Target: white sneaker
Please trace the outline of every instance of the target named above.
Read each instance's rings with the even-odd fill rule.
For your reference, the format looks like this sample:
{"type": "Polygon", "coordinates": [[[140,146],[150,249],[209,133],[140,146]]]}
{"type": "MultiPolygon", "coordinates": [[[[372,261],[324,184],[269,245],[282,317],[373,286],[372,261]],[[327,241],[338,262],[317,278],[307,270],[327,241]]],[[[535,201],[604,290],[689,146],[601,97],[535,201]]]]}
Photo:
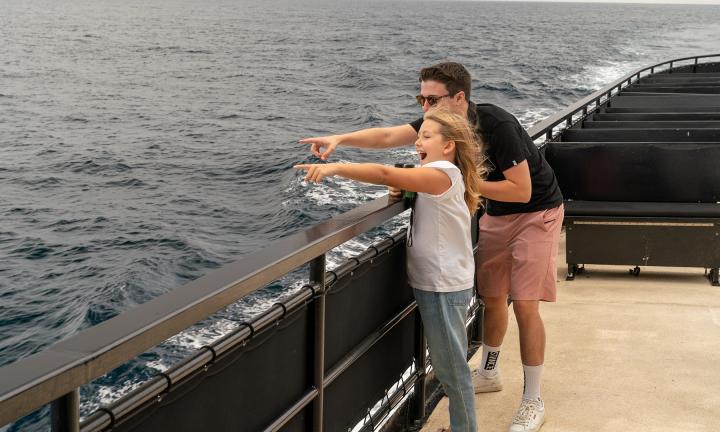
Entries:
{"type": "Polygon", "coordinates": [[[472,371],[472,380],[475,393],[482,393],[502,391],[503,387],[499,371],[489,377],[481,373],[477,368],[472,371]]]}
{"type": "Polygon", "coordinates": [[[533,400],[523,399],[518,410],[513,419],[508,432],[538,432],[545,420],[545,409],[541,398],[533,400]]]}

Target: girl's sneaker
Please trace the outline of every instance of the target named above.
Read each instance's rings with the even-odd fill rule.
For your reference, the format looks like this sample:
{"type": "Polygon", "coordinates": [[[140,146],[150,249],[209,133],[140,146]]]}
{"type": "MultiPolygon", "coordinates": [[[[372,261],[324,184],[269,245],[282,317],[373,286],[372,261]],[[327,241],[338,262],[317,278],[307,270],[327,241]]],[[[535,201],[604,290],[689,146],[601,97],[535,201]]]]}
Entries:
{"type": "Polygon", "coordinates": [[[499,371],[496,371],[493,375],[487,376],[482,373],[477,369],[472,370],[472,380],[475,393],[480,393],[495,392],[499,391],[503,389],[503,385],[501,379],[499,371]]]}
{"type": "Polygon", "coordinates": [[[544,404],[541,398],[531,400],[529,399],[523,399],[517,412],[514,417],[508,432],[538,432],[545,420],[545,411],[544,404]]]}

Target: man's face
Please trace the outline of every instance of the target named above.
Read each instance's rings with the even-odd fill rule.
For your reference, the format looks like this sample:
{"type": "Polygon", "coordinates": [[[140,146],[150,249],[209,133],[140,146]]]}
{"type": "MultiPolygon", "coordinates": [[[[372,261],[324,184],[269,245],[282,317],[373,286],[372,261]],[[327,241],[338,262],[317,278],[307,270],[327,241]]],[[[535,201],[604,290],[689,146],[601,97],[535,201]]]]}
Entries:
{"type": "Polygon", "coordinates": [[[427,112],[431,107],[437,107],[446,109],[453,113],[462,115],[465,114],[461,101],[464,100],[464,93],[461,91],[455,95],[451,96],[448,91],[445,84],[435,81],[429,80],[420,82],[420,96],[422,96],[422,108],[423,112],[427,112]]]}

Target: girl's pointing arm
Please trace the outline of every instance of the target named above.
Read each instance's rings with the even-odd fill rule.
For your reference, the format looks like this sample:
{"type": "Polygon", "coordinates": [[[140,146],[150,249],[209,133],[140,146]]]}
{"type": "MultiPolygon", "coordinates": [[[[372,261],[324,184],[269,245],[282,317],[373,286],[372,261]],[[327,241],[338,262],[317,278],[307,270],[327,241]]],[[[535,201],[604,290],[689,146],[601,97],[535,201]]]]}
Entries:
{"type": "Polygon", "coordinates": [[[432,168],[399,168],[378,164],[342,164],[333,163],[329,164],[306,164],[296,165],[295,168],[308,171],[305,180],[319,182],[326,177],[330,177],[335,175],[367,183],[390,186],[408,191],[421,192],[436,195],[443,194],[452,184],[450,178],[440,170],[432,168]]]}

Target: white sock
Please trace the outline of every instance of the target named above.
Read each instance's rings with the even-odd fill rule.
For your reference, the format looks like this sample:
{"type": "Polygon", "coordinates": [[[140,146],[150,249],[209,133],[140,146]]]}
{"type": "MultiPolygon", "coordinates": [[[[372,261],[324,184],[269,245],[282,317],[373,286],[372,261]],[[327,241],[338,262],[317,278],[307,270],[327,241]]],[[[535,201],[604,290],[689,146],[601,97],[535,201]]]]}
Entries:
{"type": "Polygon", "coordinates": [[[492,347],[483,343],[483,351],[482,360],[479,367],[480,371],[483,375],[490,376],[497,374],[499,370],[497,367],[499,359],[500,347],[492,347]]]}
{"type": "Polygon", "coordinates": [[[524,377],[524,387],[523,398],[533,400],[540,399],[540,388],[541,376],[543,369],[543,365],[531,366],[523,365],[524,377]]]}

